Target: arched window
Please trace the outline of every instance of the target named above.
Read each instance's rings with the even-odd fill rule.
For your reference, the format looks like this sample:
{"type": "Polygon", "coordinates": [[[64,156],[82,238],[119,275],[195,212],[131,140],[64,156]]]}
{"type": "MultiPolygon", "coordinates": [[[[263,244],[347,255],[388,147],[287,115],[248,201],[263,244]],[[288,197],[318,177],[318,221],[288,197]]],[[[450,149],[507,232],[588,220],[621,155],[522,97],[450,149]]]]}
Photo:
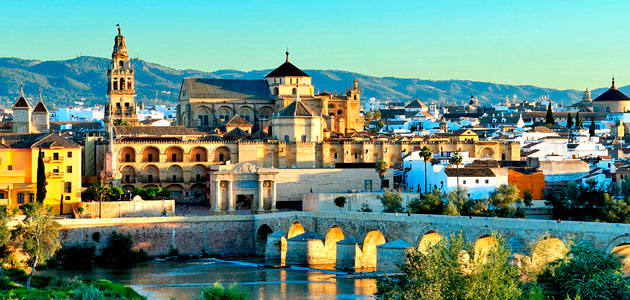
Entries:
{"type": "Polygon", "coordinates": [[[606,106],[606,112],[609,113],[611,112],[611,110],[610,106],[606,106]]]}
{"type": "Polygon", "coordinates": [[[123,68],[124,64],[125,63],[121,60],[120,62],[119,60],[119,67],[122,68],[123,68]]]}
{"type": "Polygon", "coordinates": [[[295,95],[297,94],[297,88],[293,88],[292,90],[292,94],[295,95]]]}
{"type": "Polygon", "coordinates": [[[274,87],[273,91],[273,95],[277,95],[276,96],[279,94],[279,90],[278,87],[274,87]]]}
{"type": "Polygon", "coordinates": [[[125,88],[125,80],[126,79],[122,78],[120,80],[120,86],[121,90],[124,90],[125,88]]]}

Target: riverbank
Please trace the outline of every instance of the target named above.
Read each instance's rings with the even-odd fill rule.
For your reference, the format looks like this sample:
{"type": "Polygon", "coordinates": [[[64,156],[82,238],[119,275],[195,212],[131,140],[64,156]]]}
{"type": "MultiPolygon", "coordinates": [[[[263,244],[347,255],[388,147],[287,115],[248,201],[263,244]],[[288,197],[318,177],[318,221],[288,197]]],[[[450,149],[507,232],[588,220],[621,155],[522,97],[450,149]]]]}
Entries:
{"type": "Polygon", "coordinates": [[[33,276],[31,284],[32,288],[27,290],[24,286],[27,278],[26,272],[21,269],[10,269],[4,270],[5,278],[0,280],[0,300],[28,299],[30,300],[65,299],[109,299],[132,300],[146,300],[146,297],[140,295],[134,289],[103,279],[91,279],[83,280],[76,277],[43,276],[37,275],[33,276]]]}

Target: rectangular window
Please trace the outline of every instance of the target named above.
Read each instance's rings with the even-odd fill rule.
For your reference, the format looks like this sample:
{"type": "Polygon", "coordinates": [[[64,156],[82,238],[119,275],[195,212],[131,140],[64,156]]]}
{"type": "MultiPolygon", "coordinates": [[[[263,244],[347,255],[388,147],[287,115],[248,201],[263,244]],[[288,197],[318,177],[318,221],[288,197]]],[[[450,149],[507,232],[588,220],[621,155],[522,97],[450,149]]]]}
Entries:
{"type": "Polygon", "coordinates": [[[8,165],[7,168],[10,172],[12,169],[12,165],[8,165]]]}
{"type": "Polygon", "coordinates": [[[302,135],[301,137],[301,141],[304,142],[306,142],[306,135],[302,135]]]}
{"type": "Polygon", "coordinates": [[[29,193],[29,197],[28,199],[30,203],[33,203],[35,199],[35,194],[33,193],[29,193]]]}
{"type": "Polygon", "coordinates": [[[466,184],[466,180],[463,180],[463,184],[465,185],[466,184]]]}
{"type": "Polygon", "coordinates": [[[487,178],[485,181],[486,184],[489,184],[489,180],[487,178]]]}
{"type": "Polygon", "coordinates": [[[72,173],[72,166],[67,166],[67,173],[72,173]]]}
{"type": "Polygon", "coordinates": [[[67,157],[70,158],[72,157],[72,152],[70,151],[67,152],[67,157]]]}
{"type": "Polygon", "coordinates": [[[126,153],[125,156],[125,162],[130,162],[130,160],[131,158],[129,153],[126,153]]]}
{"type": "Polygon", "coordinates": [[[70,200],[70,196],[65,196],[65,200],[70,200]]]}
{"type": "Polygon", "coordinates": [[[338,154],[336,153],[334,153],[334,159],[337,159],[338,158],[338,154]]]}
{"type": "Polygon", "coordinates": [[[153,182],[153,176],[154,175],[151,174],[147,175],[147,182],[149,182],[149,183],[153,182]]]}
{"type": "Polygon", "coordinates": [[[195,161],[199,162],[200,160],[201,162],[201,157],[200,153],[197,153],[195,156],[195,161]]]}
{"type": "Polygon", "coordinates": [[[149,162],[153,162],[153,155],[154,154],[150,153],[148,155],[148,160],[149,162]]]}
{"type": "Polygon", "coordinates": [[[175,162],[177,161],[177,157],[176,153],[173,153],[171,159],[174,163],[175,162]]]}
{"type": "Polygon", "coordinates": [[[72,183],[70,182],[65,182],[64,189],[66,194],[67,193],[71,193],[72,191],[72,183]]]}
{"type": "Polygon", "coordinates": [[[480,182],[479,179],[476,179],[475,182],[476,184],[480,184],[478,183],[480,182]]]}
{"type": "Polygon", "coordinates": [[[17,203],[20,204],[24,203],[24,194],[22,193],[18,193],[17,198],[17,203]]]}
{"type": "Polygon", "coordinates": [[[289,142],[290,141],[289,136],[290,135],[286,135],[284,136],[285,142],[289,142]]]}
{"type": "Polygon", "coordinates": [[[53,167],[53,174],[59,174],[59,168],[60,167],[57,166],[53,167]]]}
{"type": "Polygon", "coordinates": [[[59,160],[59,153],[57,152],[53,152],[53,160],[59,160]]]}
{"type": "Polygon", "coordinates": [[[389,181],[388,179],[384,179],[383,182],[383,188],[389,188],[389,181]]]}
{"type": "Polygon", "coordinates": [[[123,182],[129,183],[131,182],[131,178],[129,174],[125,174],[125,181],[123,182]]]}

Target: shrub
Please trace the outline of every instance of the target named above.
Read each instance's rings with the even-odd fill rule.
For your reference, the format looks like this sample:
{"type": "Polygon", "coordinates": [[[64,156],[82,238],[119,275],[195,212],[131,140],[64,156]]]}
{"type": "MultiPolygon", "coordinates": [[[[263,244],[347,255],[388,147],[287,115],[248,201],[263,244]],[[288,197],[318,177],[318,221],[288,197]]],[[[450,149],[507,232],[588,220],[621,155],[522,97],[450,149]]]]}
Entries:
{"type": "Polygon", "coordinates": [[[137,251],[132,250],[133,242],[131,235],[120,233],[113,231],[107,245],[102,249],[102,255],[97,259],[101,263],[105,263],[115,265],[120,265],[144,261],[148,260],[148,256],[143,250],[137,251]]]}
{"type": "Polygon", "coordinates": [[[340,210],[345,206],[346,202],[346,197],[342,196],[340,196],[334,199],[334,201],[335,205],[340,208],[340,210]]]}
{"type": "Polygon", "coordinates": [[[106,299],[102,291],[101,291],[92,285],[87,286],[83,285],[83,286],[75,288],[73,291],[71,299],[76,300],[102,300],[106,299]]]}
{"type": "Polygon", "coordinates": [[[211,288],[205,289],[201,291],[201,296],[200,300],[247,300],[249,297],[248,293],[240,288],[236,283],[226,288],[219,283],[215,283],[211,288]]]}
{"type": "Polygon", "coordinates": [[[392,190],[390,191],[386,191],[383,195],[379,195],[378,198],[381,202],[383,206],[383,212],[402,212],[403,210],[402,203],[403,199],[401,193],[392,190]]]}
{"type": "Polygon", "coordinates": [[[360,210],[362,212],[373,212],[373,211],[367,202],[366,202],[362,204],[360,210]]]}
{"type": "Polygon", "coordinates": [[[58,261],[60,261],[63,266],[78,267],[82,267],[91,266],[93,262],[95,253],[95,246],[90,244],[76,244],[72,245],[63,247],[57,252],[56,257],[58,261]]]}

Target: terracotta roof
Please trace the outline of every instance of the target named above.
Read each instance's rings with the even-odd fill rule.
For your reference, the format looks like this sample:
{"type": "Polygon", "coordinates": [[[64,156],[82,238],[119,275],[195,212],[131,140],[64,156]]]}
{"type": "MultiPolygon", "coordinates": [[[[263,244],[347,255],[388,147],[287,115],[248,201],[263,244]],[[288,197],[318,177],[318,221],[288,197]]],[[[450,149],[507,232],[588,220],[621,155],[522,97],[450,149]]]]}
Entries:
{"type": "Polygon", "coordinates": [[[541,133],[554,133],[550,128],[542,126],[537,126],[534,128],[534,132],[541,133]]]}
{"type": "Polygon", "coordinates": [[[253,127],[253,124],[252,124],[238,115],[234,115],[225,125],[227,128],[227,126],[240,127],[253,127]]]}
{"type": "Polygon", "coordinates": [[[265,132],[261,130],[259,131],[258,131],[251,136],[252,140],[260,140],[264,141],[270,138],[270,136],[265,132]]]}
{"type": "Polygon", "coordinates": [[[30,105],[23,95],[21,95],[13,106],[14,108],[18,107],[19,108],[28,108],[32,107],[30,105]]]}
{"type": "Polygon", "coordinates": [[[126,137],[119,138],[118,141],[123,142],[157,142],[155,141],[163,142],[167,142],[178,143],[182,141],[181,138],[173,137],[163,137],[155,136],[133,137],[128,136],[126,137]]]}
{"type": "Polygon", "coordinates": [[[212,98],[245,99],[272,99],[266,80],[223,79],[207,78],[184,78],[182,85],[186,90],[189,98],[212,98]]]}
{"type": "Polygon", "coordinates": [[[272,77],[285,77],[289,76],[296,77],[310,77],[307,74],[288,61],[288,58],[287,61],[275,69],[267,75],[266,74],[265,78],[272,77]]]}
{"type": "MultiPolygon", "coordinates": [[[[459,168],[459,177],[496,177],[496,176],[492,170],[487,168],[459,168]]],[[[445,172],[448,177],[457,177],[458,173],[457,168],[447,168],[446,167],[445,172]]]]}
{"type": "Polygon", "coordinates": [[[15,148],[52,148],[56,147],[71,148],[80,148],[81,146],[76,143],[66,139],[55,133],[49,134],[50,133],[42,134],[23,134],[7,133],[5,134],[0,134],[0,142],[4,147],[15,148]]]}
{"type": "Polygon", "coordinates": [[[319,115],[305,103],[301,101],[293,101],[278,113],[278,117],[285,117],[306,116],[310,117],[319,115]]]}
{"type": "Polygon", "coordinates": [[[247,132],[237,127],[223,135],[223,139],[224,138],[227,140],[237,140],[250,137],[250,134],[247,132]]]}
{"type": "Polygon", "coordinates": [[[426,105],[417,99],[415,99],[415,100],[406,105],[405,108],[429,108],[426,105]]]}
{"type": "Polygon", "coordinates": [[[48,110],[47,107],[45,105],[42,101],[38,102],[38,103],[33,110],[33,112],[46,112],[47,114],[48,110]]]}
{"type": "Polygon", "coordinates": [[[200,136],[205,135],[205,133],[183,126],[115,126],[114,129],[116,134],[120,136],[159,136],[168,135],[172,136],[193,135],[200,136]]]}

